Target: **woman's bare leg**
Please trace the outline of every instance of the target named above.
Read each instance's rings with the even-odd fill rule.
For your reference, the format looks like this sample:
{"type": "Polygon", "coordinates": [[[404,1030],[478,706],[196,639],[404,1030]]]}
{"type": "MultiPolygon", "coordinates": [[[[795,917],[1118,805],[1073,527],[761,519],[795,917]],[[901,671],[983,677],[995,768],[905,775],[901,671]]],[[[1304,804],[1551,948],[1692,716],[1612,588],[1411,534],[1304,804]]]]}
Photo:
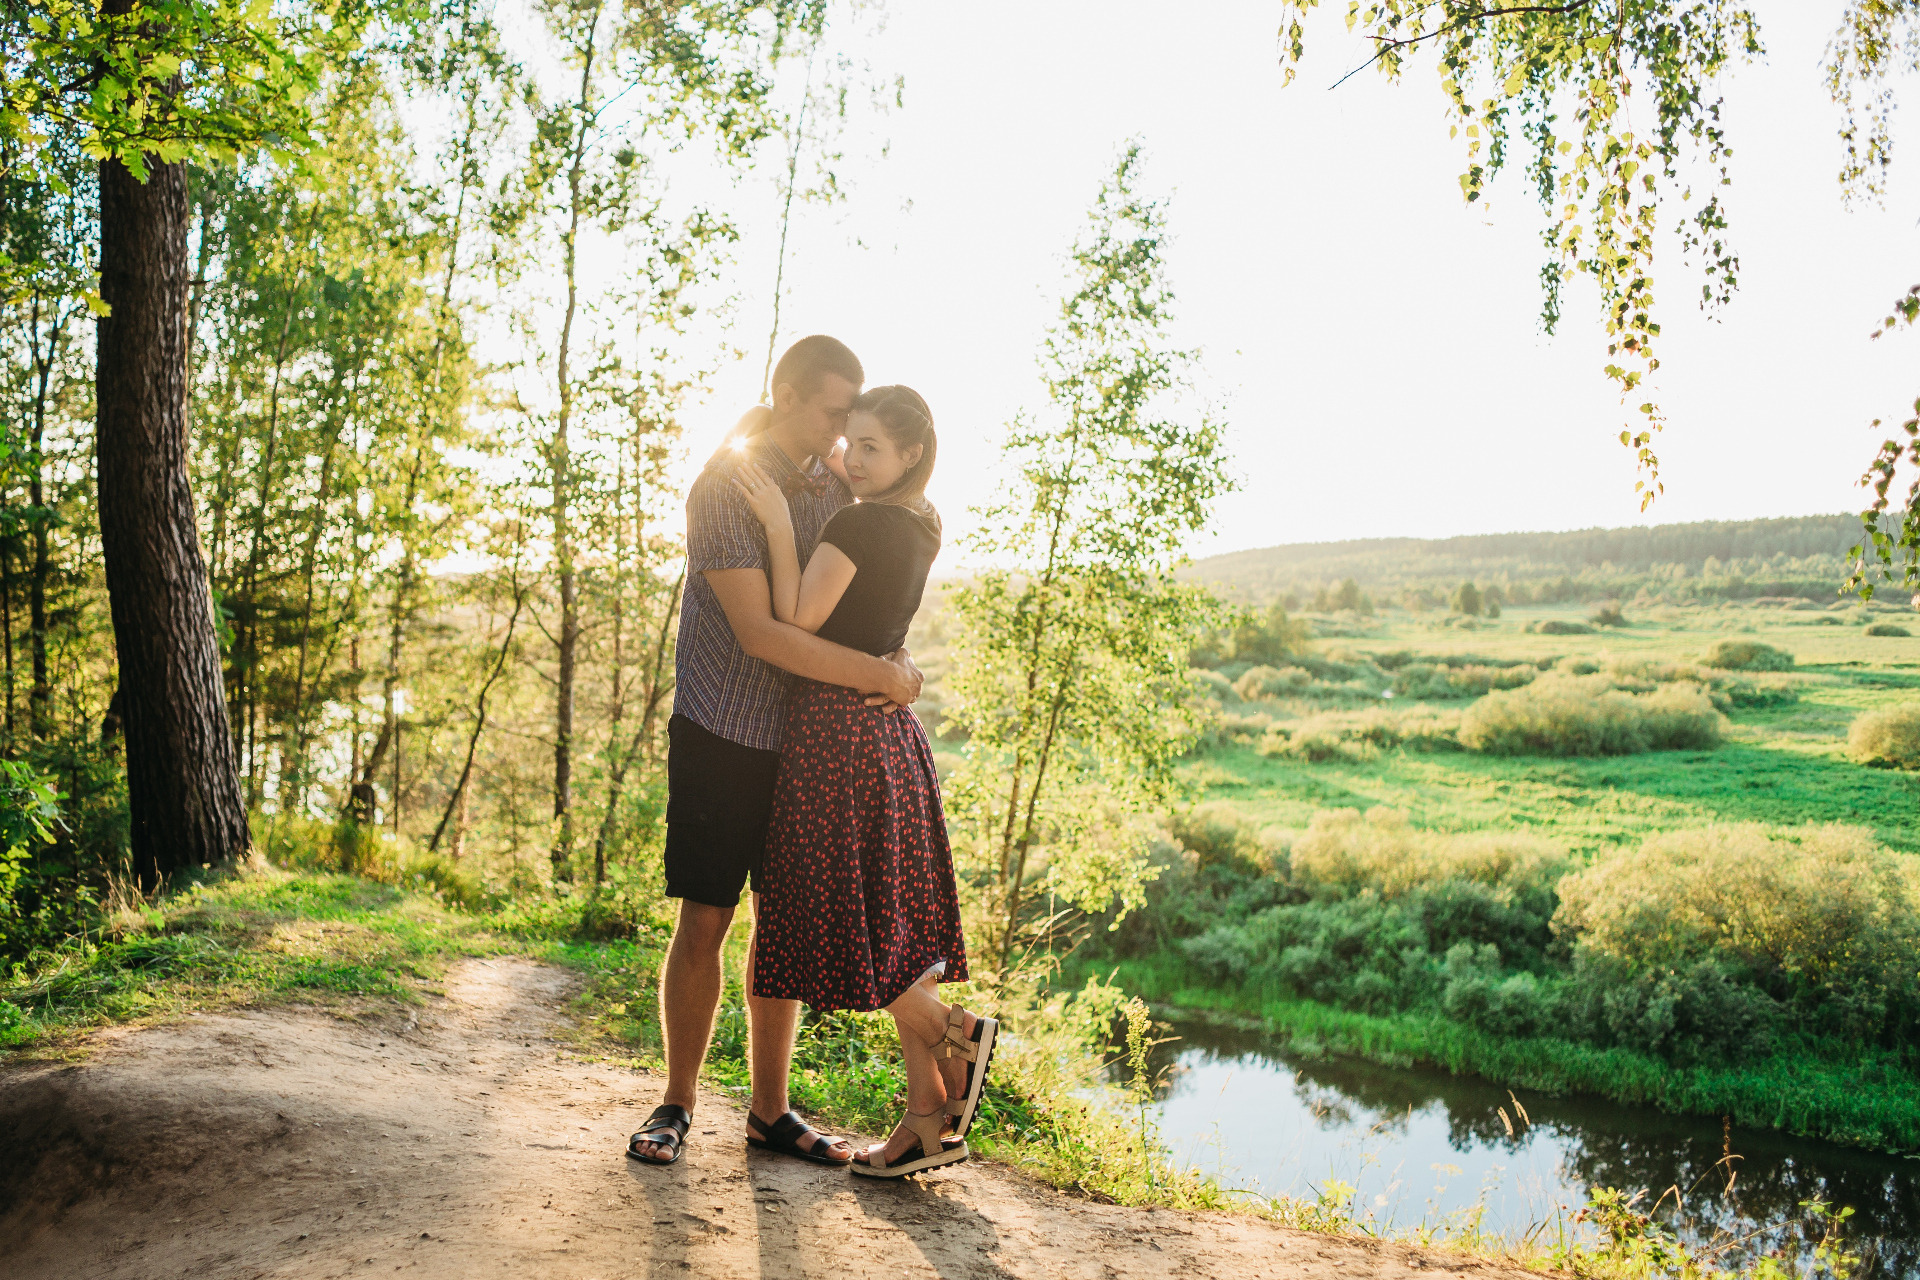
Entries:
{"type": "MultiPolygon", "coordinates": [[[[947,1009],[928,988],[918,982],[886,1009],[895,1019],[908,1079],[908,1110],[922,1115],[939,1112],[948,1098],[947,1086],[932,1049],[944,1036],[947,1023],[947,1009]]],[[[920,1139],[903,1127],[898,1126],[880,1150],[886,1163],[894,1163],[915,1153],[920,1139]]],[[[869,1148],[869,1159],[877,1148],[869,1148]]]]}
{"type": "MultiPolygon", "coordinates": [[[[904,1016],[913,1019],[916,1034],[924,1037],[930,1050],[944,1038],[948,1024],[948,1005],[940,1000],[938,993],[939,979],[934,973],[921,979],[887,1009],[898,1021],[904,1016]]],[[[949,1057],[935,1060],[948,1097],[960,1097],[965,1093],[969,1062],[962,1058],[949,1057]]],[[[963,1011],[962,1035],[971,1036],[979,1019],[973,1014],[963,1011]]],[[[904,1025],[901,1040],[905,1044],[904,1025]]]]}

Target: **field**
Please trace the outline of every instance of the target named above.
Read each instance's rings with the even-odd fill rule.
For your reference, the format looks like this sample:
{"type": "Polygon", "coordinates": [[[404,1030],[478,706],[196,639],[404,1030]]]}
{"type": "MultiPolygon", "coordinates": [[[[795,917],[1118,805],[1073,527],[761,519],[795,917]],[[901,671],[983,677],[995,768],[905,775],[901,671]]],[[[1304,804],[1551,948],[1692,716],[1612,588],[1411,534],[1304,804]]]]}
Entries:
{"type": "MultiPolygon", "coordinates": [[[[1714,641],[1736,635],[1785,649],[1798,659],[1790,679],[1798,700],[1782,706],[1732,709],[1725,743],[1712,751],[1666,751],[1602,758],[1544,758],[1395,752],[1370,761],[1306,763],[1260,755],[1252,743],[1226,744],[1199,755],[1185,770],[1198,799],[1221,804],[1257,827],[1303,828],[1316,809],[1386,805],[1406,811],[1416,826],[1448,832],[1522,827],[1546,833],[1584,854],[1682,826],[1733,820],[1774,823],[1843,822],[1869,826],[1888,847],[1920,854],[1920,775],[1862,767],[1844,755],[1848,726],[1861,711],[1920,701],[1920,638],[1866,636],[1861,622],[1839,623],[1837,613],[1724,606],[1660,610],[1625,627],[1572,636],[1530,634],[1524,626],[1543,619],[1582,620],[1585,609],[1514,609],[1471,632],[1400,612],[1354,636],[1317,642],[1317,649],[1412,650],[1420,656],[1476,655],[1548,666],[1565,657],[1698,662],[1714,641]]],[[[1305,706],[1276,710],[1311,713],[1305,706]]]]}
{"type": "MultiPolygon", "coordinates": [[[[1593,625],[1594,606],[1509,607],[1499,618],[1398,610],[1266,618],[1279,632],[1195,648],[1213,727],[1181,765],[1188,805],[1164,816],[1153,838],[1160,874],[1140,912],[1096,921],[1063,969],[1067,983],[1107,975],[1164,1010],[1255,1020],[1295,1046],[1484,1075],[1505,1085],[1587,1093],[1893,1150],[1920,1147],[1920,1070],[1911,1047],[1917,1000],[1912,954],[1920,927],[1920,772],[1860,763],[1848,751],[1849,728],[1862,713],[1920,705],[1920,638],[1892,634],[1912,613],[1780,599],[1627,607],[1620,625],[1593,625]],[[1644,739],[1594,755],[1548,736],[1505,746],[1470,726],[1531,696],[1630,711],[1677,699],[1690,708],[1680,749],[1648,749],[1644,739]],[[1623,941],[1563,910],[1568,885],[1584,874],[1607,911],[1635,921],[1623,941]],[[1757,670],[1729,670],[1705,661],[1725,641],[1765,645],[1757,670]],[[1750,941],[1772,925],[1741,912],[1772,913],[1790,935],[1750,941]]],[[[936,678],[945,665],[938,616],[924,619],[916,637],[936,678]]],[[[942,690],[930,684],[929,717],[937,722],[942,690]]],[[[942,738],[938,753],[951,763],[961,745],[942,738]]]]}

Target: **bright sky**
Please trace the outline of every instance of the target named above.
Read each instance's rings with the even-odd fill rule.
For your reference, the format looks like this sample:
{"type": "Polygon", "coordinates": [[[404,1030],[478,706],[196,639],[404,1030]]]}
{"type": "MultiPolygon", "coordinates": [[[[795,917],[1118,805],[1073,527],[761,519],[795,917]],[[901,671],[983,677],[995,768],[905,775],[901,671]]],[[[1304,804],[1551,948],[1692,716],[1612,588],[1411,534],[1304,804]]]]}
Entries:
{"type": "MultiPolygon", "coordinates": [[[[1592,293],[1573,288],[1556,338],[1538,330],[1538,212],[1516,171],[1501,181],[1490,207],[1464,207],[1456,183],[1460,162],[1429,61],[1396,88],[1369,71],[1330,93],[1326,87],[1367,55],[1330,5],[1312,30],[1307,71],[1282,88],[1272,2],[1173,6],[1135,1],[952,4],[894,0],[884,31],[851,42],[877,69],[906,76],[906,107],[863,125],[873,136],[852,139],[851,200],[798,211],[789,245],[783,338],[824,330],[850,342],[876,382],[909,382],[927,395],[942,429],[941,463],[932,494],[954,529],[991,490],[997,442],[1010,415],[1042,400],[1033,355],[1059,294],[1061,259],[1124,138],[1144,140],[1151,188],[1170,194],[1180,341],[1201,348],[1207,389],[1223,408],[1243,489],[1223,502],[1201,554],[1296,541],[1622,525],[1639,521],[1632,459],[1615,438],[1625,418],[1608,382],[1592,293]]],[[[1735,303],[1715,320],[1697,312],[1698,280],[1671,254],[1656,280],[1663,309],[1666,496],[1645,519],[1663,522],[1857,510],[1856,481],[1878,438],[1870,419],[1898,415],[1920,390],[1920,333],[1869,343],[1877,318],[1920,274],[1914,157],[1903,157],[1886,209],[1843,210],[1835,178],[1840,151],[1818,60],[1841,7],[1837,0],[1756,0],[1771,55],[1726,84],[1735,180],[1729,202],[1744,273],[1735,303]]],[[[741,200],[769,199],[764,218],[742,208],[737,343],[753,353],[720,373],[713,402],[692,417],[695,457],[758,392],[778,229],[765,185],[747,184],[741,200]]]]}

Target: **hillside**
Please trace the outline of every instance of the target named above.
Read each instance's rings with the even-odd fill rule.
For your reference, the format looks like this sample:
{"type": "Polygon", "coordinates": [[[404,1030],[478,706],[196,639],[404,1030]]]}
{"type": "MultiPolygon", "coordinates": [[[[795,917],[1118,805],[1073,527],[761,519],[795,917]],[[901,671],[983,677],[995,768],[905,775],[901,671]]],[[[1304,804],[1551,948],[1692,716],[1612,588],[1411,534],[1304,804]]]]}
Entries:
{"type": "Polygon", "coordinates": [[[1791,595],[1830,601],[1846,574],[1847,550],[1859,541],[1862,526],[1857,514],[1829,515],[1553,532],[1520,532],[1435,539],[1387,538],[1283,545],[1210,557],[1194,562],[1183,576],[1218,585],[1237,597],[1261,604],[1292,595],[1303,605],[1318,590],[1350,578],[1383,603],[1420,591],[1443,592],[1465,580],[1503,585],[1510,599],[1579,600],[1647,593],[1674,599],[1791,595]]]}

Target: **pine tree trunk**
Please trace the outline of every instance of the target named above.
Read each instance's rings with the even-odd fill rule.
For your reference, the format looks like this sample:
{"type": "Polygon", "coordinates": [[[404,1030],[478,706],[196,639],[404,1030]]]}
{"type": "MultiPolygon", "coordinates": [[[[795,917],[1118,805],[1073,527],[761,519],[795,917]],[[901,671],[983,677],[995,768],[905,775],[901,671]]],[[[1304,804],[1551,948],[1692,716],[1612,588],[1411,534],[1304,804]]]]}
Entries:
{"type": "Polygon", "coordinates": [[[188,200],[185,164],[153,164],[144,185],[116,160],[100,166],[100,291],[111,312],[99,322],[97,356],[97,481],[104,567],[115,636],[123,710],[133,870],[143,888],[153,889],[178,871],[238,861],[248,853],[250,841],[226,711],[207,571],[200,546],[189,484],[187,410],[188,200]]]}

